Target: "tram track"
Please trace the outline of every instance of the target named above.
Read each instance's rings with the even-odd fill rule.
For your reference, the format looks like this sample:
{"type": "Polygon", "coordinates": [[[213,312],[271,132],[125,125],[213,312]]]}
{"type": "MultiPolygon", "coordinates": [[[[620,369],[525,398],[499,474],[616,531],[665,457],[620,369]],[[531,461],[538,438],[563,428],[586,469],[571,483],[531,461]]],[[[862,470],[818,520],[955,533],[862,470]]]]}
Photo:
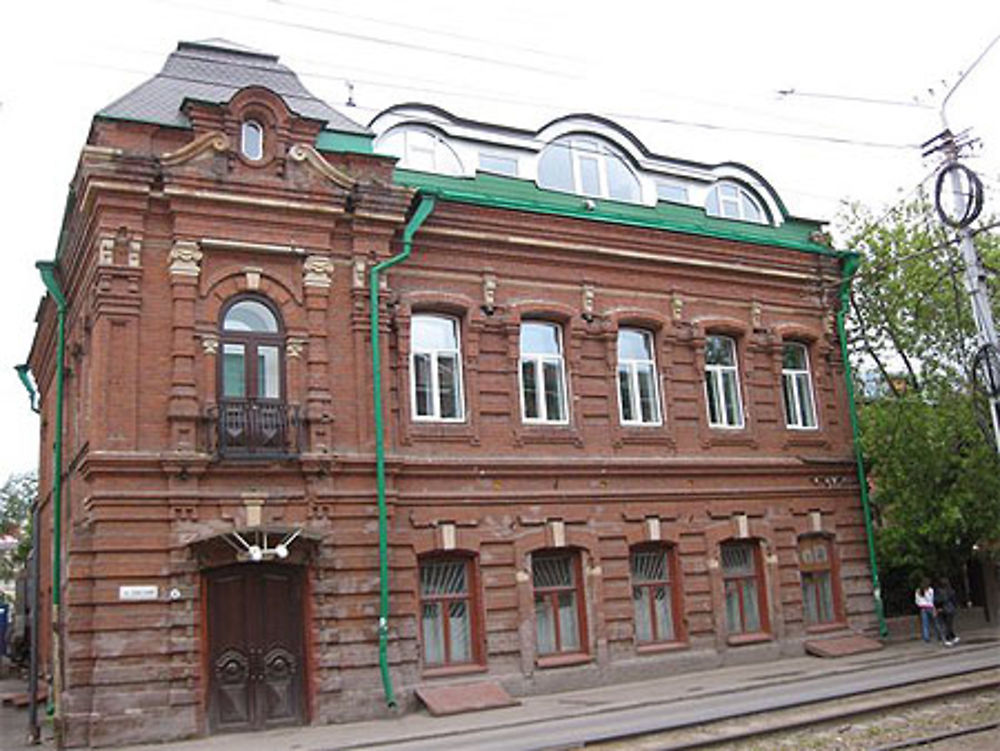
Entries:
{"type": "MultiPolygon", "coordinates": [[[[885,751],[916,747],[947,748],[942,744],[950,739],[977,734],[999,734],[997,730],[1000,719],[1000,668],[987,668],[962,674],[912,683],[886,689],[727,718],[705,724],[649,733],[629,733],[569,747],[591,751],[679,751],[683,749],[737,749],[741,750],[779,748],[786,749],[807,748],[864,749],[868,751],[885,751]],[[859,738],[850,742],[838,736],[834,745],[816,745],[808,740],[811,730],[821,727],[845,728],[862,718],[874,719],[881,715],[888,716],[913,707],[941,705],[955,697],[983,695],[995,710],[995,716],[989,720],[935,733],[922,731],[905,738],[883,739],[887,743],[880,743],[877,724],[868,723],[870,738],[859,738]],[[801,739],[802,745],[796,745],[792,733],[801,739]]],[[[988,743],[984,748],[1000,748],[1000,738],[995,745],[988,743]]]]}

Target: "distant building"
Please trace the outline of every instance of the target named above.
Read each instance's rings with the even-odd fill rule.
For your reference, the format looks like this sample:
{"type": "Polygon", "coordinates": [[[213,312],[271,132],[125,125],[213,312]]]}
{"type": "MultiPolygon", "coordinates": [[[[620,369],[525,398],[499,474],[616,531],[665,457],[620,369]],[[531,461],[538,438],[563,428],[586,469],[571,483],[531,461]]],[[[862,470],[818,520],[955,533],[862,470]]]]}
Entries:
{"type": "MultiPolygon", "coordinates": [[[[602,118],[575,114],[531,132],[470,121],[422,104],[390,108],[364,128],[314,98],[275,57],[218,43],[181,43],[159,74],[96,114],[72,184],[52,283],[66,299],[60,643],[52,644],[51,607],[42,608],[43,665],[56,660],[59,717],[68,745],[98,745],[387,715],[387,692],[409,709],[418,685],[493,680],[519,695],[799,653],[808,634],[873,629],[872,591],[841,352],[834,323],[844,256],[817,242],[819,223],[793,218],[761,175],[737,163],[707,165],[655,154],[624,128],[602,118]],[[380,374],[382,413],[375,409],[372,380],[380,374]],[[380,485],[385,489],[386,524],[378,516],[380,485]]],[[[30,363],[42,396],[42,546],[51,550],[58,337],[56,295],[42,303],[30,363]]],[[[51,556],[43,555],[43,593],[52,598],[51,556]]]]}

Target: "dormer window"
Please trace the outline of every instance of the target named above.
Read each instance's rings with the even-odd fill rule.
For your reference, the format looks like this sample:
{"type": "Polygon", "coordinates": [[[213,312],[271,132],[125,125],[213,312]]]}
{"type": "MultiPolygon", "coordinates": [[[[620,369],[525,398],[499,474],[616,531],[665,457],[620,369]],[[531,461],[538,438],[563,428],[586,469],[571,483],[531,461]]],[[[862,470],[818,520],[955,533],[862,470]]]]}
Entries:
{"type": "Polygon", "coordinates": [[[549,144],[540,157],[538,165],[538,183],[543,188],[575,193],[586,196],[633,202],[639,202],[641,193],[638,179],[621,155],[604,143],[594,138],[574,136],[559,139],[549,144]]]}
{"type": "Polygon", "coordinates": [[[710,189],[706,203],[706,212],[711,216],[733,219],[763,224],[767,224],[767,217],[759,202],[754,195],[744,188],[732,182],[719,182],[710,189]]]}
{"type": "Polygon", "coordinates": [[[378,153],[384,153],[396,156],[400,159],[399,166],[406,169],[449,175],[460,175],[464,172],[462,164],[456,153],[446,141],[436,134],[422,129],[411,127],[404,127],[392,131],[380,139],[377,149],[378,153]]]}
{"type": "Polygon", "coordinates": [[[260,123],[254,120],[248,120],[243,122],[241,130],[241,152],[246,159],[253,161],[258,161],[262,159],[264,154],[263,145],[264,136],[263,129],[260,123]]]}

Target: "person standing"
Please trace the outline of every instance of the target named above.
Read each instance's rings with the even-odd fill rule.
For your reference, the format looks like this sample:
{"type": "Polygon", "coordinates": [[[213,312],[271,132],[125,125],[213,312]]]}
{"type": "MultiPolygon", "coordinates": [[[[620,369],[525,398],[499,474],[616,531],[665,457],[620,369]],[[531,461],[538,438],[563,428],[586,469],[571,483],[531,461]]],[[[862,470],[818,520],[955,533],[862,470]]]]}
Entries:
{"type": "Polygon", "coordinates": [[[941,577],[938,582],[938,586],[933,589],[933,600],[940,633],[946,646],[951,646],[959,642],[960,638],[954,633],[954,619],[957,608],[956,594],[947,577],[941,577]]]}
{"type": "Polygon", "coordinates": [[[930,643],[931,631],[933,629],[938,639],[942,641],[941,634],[935,615],[934,592],[929,579],[924,578],[915,592],[914,600],[920,614],[922,641],[930,643]]]}

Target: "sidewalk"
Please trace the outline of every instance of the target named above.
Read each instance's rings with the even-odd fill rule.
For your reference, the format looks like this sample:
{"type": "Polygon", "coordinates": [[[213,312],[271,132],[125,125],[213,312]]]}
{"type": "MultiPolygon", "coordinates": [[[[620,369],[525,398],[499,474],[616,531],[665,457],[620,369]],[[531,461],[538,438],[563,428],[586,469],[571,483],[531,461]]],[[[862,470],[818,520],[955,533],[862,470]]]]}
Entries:
{"type": "MultiPolygon", "coordinates": [[[[291,728],[248,734],[221,735],[184,742],[125,747],[125,751],[328,751],[375,748],[394,749],[530,749],[568,747],[583,740],[610,736],[629,730],[678,727],[916,682],[1000,665],[1000,642],[996,631],[975,631],[964,634],[962,642],[951,649],[916,641],[890,643],[881,651],[832,660],[806,656],[759,664],[728,667],[634,683],[522,698],[520,706],[445,717],[432,717],[424,710],[393,718],[345,724],[291,728]]],[[[31,747],[5,744],[7,731],[13,726],[3,719],[0,750],[13,751],[31,747]]],[[[27,714],[21,711],[22,729],[27,714]]]]}

